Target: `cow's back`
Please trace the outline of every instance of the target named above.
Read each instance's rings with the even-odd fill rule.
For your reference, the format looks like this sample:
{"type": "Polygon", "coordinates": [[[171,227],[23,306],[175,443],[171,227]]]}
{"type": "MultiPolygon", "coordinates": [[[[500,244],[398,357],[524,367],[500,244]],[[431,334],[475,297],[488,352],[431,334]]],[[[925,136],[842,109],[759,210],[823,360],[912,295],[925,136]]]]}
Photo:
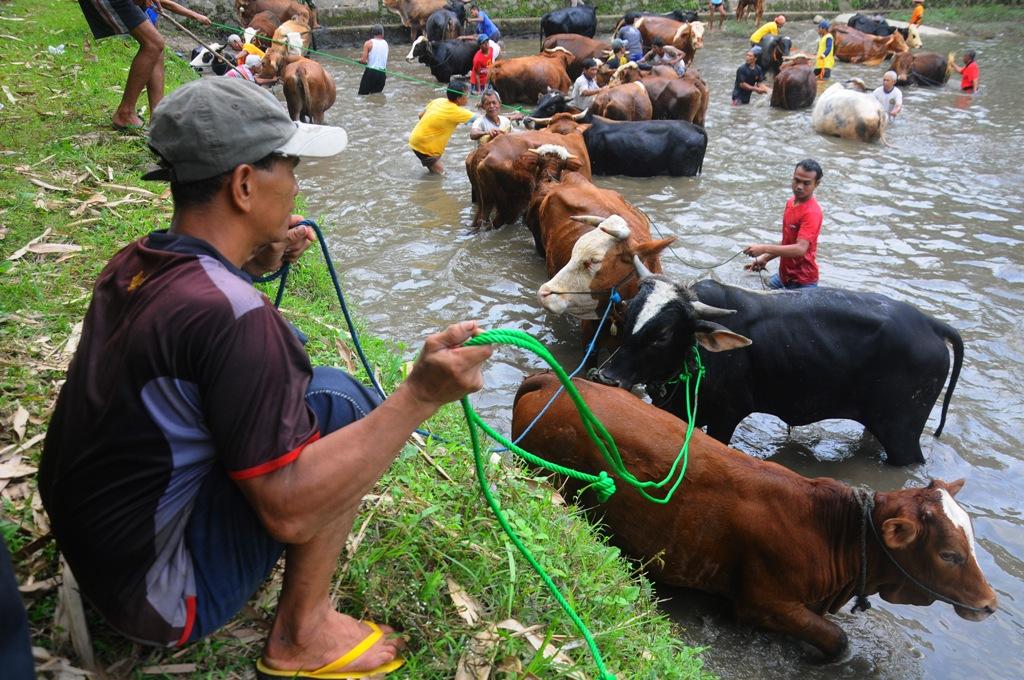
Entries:
{"type": "MultiPolygon", "coordinates": [[[[642,498],[637,490],[616,477],[617,492],[603,505],[589,492],[584,501],[610,527],[614,542],[635,558],[647,560],[661,553],[664,560],[651,562],[651,576],[661,582],[736,596],[762,577],[761,569],[770,568],[760,585],[771,589],[771,579],[784,578],[807,565],[787,564],[786,559],[801,560],[799,552],[785,549],[793,541],[792,526],[809,526],[815,523],[811,489],[814,483],[777,464],[758,460],[728,447],[695,429],[690,443],[685,478],[669,504],[656,504],[642,498]]],[[[637,479],[660,481],[668,473],[685,439],[686,423],[622,390],[577,379],[574,383],[595,416],[612,433],[625,466],[637,479]]],[[[590,473],[612,472],[585,431],[570,400],[563,393],[520,443],[530,452],[563,465],[590,473]]],[[[558,386],[557,377],[546,373],[529,377],[521,386],[513,410],[512,434],[517,437],[548,401],[558,386]]],[[[804,550],[824,550],[814,535],[802,540],[804,550]]],[[[652,496],[663,497],[666,490],[648,489],[652,496]]],[[[573,493],[582,485],[570,481],[573,493]]]]}

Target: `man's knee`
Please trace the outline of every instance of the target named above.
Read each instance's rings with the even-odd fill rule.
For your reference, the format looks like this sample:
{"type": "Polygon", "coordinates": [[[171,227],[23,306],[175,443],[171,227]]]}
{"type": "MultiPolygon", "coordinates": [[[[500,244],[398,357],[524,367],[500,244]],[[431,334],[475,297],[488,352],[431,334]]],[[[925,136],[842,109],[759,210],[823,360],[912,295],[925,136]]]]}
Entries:
{"type": "Polygon", "coordinates": [[[307,402],[317,416],[322,436],[341,428],[365,416],[382,402],[376,393],[342,370],[330,367],[314,367],[312,380],[306,393],[307,402]]]}
{"type": "Polygon", "coordinates": [[[140,44],[141,50],[149,52],[155,52],[162,55],[166,44],[164,37],[162,35],[151,22],[147,21],[132,29],[131,34],[140,44]]]}

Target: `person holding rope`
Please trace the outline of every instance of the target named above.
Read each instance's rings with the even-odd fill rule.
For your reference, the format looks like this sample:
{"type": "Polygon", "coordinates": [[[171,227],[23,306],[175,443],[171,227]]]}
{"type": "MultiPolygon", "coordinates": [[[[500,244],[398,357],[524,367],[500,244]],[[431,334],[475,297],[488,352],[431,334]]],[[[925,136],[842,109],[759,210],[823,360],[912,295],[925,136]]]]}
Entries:
{"type": "Polygon", "coordinates": [[[776,257],[780,258],[779,272],[770,278],[767,285],[773,289],[793,289],[818,287],[819,273],[816,258],[817,243],[823,220],[822,210],[813,195],[823,175],[821,165],[813,159],[804,159],[796,165],[792,179],[792,196],[786,205],[783,217],[782,238],[780,245],[759,243],[745,247],[744,253],[756,259],[744,268],[756,272],[764,270],[768,262],[776,257]]]}
{"type": "Polygon", "coordinates": [[[383,91],[386,81],[386,69],[389,52],[389,46],[384,37],[384,31],[382,25],[376,23],[371,30],[371,38],[364,43],[362,54],[358,62],[366,66],[358,90],[358,95],[365,95],[378,93],[383,91]]]}
{"type": "Polygon", "coordinates": [[[298,190],[294,170],[300,158],[335,156],[348,141],[343,129],[293,123],[274,96],[241,79],[203,78],[176,89],[154,112],[149,142],[161,165],[144,179],[169,180],[174,210],[169,229],[155,231],[117,252],[97,279],[76,354],[53,412],[39,468],[39,489],[58,546],[78,580],[81,592],[115,629],[133,640],[159,646],[180,646],[209,636],[238,613],[284,554],[283,587],[257,669],[257,678],[360,677],[389,672],[402,665],[400,641],[389,626],[357,620],[332,608],[330,583],[362,497],[375,485],[416,427],[445,403],[482,388],[481,364],[492,354],[489,346],[461,346],[480,331],[475,322],[462,322],[428,338],[407,379],[384,401],[339,368],[313,367],[294,331],[251,279],[298,258],[311,240],[310,231],[292,211],[298,190]]]}

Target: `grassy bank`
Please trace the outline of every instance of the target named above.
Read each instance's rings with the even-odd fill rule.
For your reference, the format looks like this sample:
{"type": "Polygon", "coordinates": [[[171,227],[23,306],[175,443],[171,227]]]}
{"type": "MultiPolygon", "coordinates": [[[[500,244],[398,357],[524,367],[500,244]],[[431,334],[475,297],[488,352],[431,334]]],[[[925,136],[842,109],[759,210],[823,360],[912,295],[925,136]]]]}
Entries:
{"type": "MultiPolygon", "coordinates": [[[[155,650],[134,645],[113,633],[86,607],[91,643],[73,648],[66,635],[82,627],[56,621],[58,605],[73,605],[73,598],[61,593],[62,571],[35,488],[34,472],[49,415],[75,345],[94,279],[113,252],[152,229],[166,225],[171,207],[164,186],[137,179],[150,159],[143,137],[113,133],[108,122],[135,51],[134,43],[115,39],[93,42],[76,3],[16,0],[0,4],[0,31],[12,47],[0,56],[0,272],[0,499],[0,530],[11,548],[28,610],[41,671],[57,673],[62,666],[87,667],[87,649],[95,655],[94,667],[113,677],[176,676],[249,677],[273,608],[278,581],[272,580],[237,619],[211,638],[180,650],[155,650]]],[[[475,487],[471,457],[463,445],[408,447],[366,503],[339,569],[335,592],[341,610],[387,621],[404,630],[410,639],[410,663],[395,678],[451,678],[461,658],[475,651],[479,664],[508,671],[507,677],[563,677],[574,671],[594,677],[594,663],[557,605],[501,533],[475,487]],[[536,651],[548,643],[565,649],[551,660],[536,651]]],[[[610,667],[623,678],[701,677],[701,663],[694,650],[683,647],[653,603],[650,585],[572,509],[565,507],[552,489],[519,468],[496,464],[489,471],[513,524],[540,557],[594,633],[610,667]]],[[[309,350],[315,363],[351,366],[351,340],[344,331],[326,272],[317,252],[310,252],[296,269],[282,307],[286,315],[310,335],[309,350]]],[[[408,349],[363,336],[369,354],[387,388],[398,381],[408,349]]],[[[469,441],[458,408],[449,406],[428,425],[450,442],[469,441]]],[[[194,77],[184,63],[168,57],[168,90],[194,77]]]]}

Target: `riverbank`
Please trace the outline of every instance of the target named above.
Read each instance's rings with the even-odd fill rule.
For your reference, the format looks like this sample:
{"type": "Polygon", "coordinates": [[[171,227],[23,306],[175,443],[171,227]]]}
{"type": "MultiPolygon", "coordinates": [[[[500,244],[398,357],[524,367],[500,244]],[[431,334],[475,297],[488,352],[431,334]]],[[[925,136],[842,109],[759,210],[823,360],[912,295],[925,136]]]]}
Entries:
{"type": "MultiPolygon", "coordinates": [[[[250,677],[280,584],[273,578],[239,617],[216,635],[180,650],[156,650],[135,645],[115,634],[86,605],[82,621],[60,618],[60,611],[81,611],[74,592],[67,589],[33,479],[49,414],[75,348],[94,279],[115,251],[152,229],[167,226],[171,206],[166,186],[138,180],[150,157],[143,136],[118,134],[109,128],[109,115],[118,100],[135,44],[118,39],[92,41],[76,4],[16,0],[0,5],[0,29],[13,47],[0,57],[0,263],[0,487],[0,531],[13,552],[42,677],[85,668],[110,677],[250,677]]],[[[595,676],[593,660],[560,609],[497,527],[476,487],[464,421],[457,405],[446,408],[427,425],[453,445],[410,444],[366,502],[338,572],[335,594],[339,609],[385,620],[404,630],[410,642],[409,662],[398,678],[449,678],[462,660],[520,675],[555,677],[595,676]],[[550,659],[536,650],[549,644],[562,651],[550,659]]],[[[672,626],[655,605],[650,584],[550,487],[516,465],[492,464],[487,470],[511,519],[593,631],[609,666],[624,678],[695,678],[705,676],[697,650],[682,646],[672,626]]],[[[343,366],[361,375],[322,260],[314,248],[294,270],[281,309],[310,336],[309,351],[315,363],[343,366]]],[[[394,388],[414,350],[371,337],[363,327],[363,344],[386,389],[394,388]]],[[[195,76],[183,62],[168,54],[168,90],[195,76]]]]}

